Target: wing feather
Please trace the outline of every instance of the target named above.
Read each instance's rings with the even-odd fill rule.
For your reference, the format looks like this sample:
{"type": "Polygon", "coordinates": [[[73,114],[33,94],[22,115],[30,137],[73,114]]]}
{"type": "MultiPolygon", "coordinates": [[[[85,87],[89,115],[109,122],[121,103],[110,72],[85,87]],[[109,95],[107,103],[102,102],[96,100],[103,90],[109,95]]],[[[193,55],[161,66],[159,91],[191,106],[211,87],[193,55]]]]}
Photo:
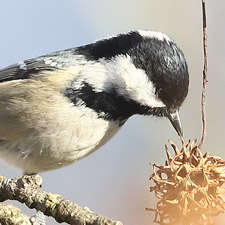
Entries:
{"type": "Polygon", "coordinates": [[[57,69],[61,69],[64,67],[68,67],[76,64],[76,48],[71,48],[73,49],[69,49],[52,53],[47,55],[28,60],[23,61],[0,70],[0,83],[3,82],[21,79],[29,79],[30,77],[38,75],[40,72],[47,71],[53,71],[57,69]]]}

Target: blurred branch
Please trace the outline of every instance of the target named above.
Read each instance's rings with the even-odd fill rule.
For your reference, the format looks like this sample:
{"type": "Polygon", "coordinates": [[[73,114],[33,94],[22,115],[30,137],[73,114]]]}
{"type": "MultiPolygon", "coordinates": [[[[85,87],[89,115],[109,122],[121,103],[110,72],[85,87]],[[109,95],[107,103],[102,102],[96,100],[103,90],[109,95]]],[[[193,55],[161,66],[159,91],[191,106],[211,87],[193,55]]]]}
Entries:
{"type": "Polygon", "coordinates": [[[202,95],[201,101],[202,119],[203,126],[202,137],[200,142],[198,146],[200,149],[203,144],[205,140],[206,132],[206,114],[205,110],[206,100],[206,86],[208,81],[207,78],[208,61],[207,58],[207,32],[206,17],[205,0],[202,0],[202,4],[203,26],[203,41],[204,59],[203,77],[202,95]]]}
{"type": "Polygon", "coordinates": [[[10,179],[4,177],[0,177],[0,201],[2,202],[6,200],[16,200],[22,203],[24,203],[30,208],[34,208],[48,216],[52,216],[58,222],[64,222],[75,225],[122,225],[122,223],[114,221],[90,211],[87,207],[82,208],[68,200],[66,200],[60,195],[47,192],[41,190],[42,180],[41,176],[37,175],[30,176],[26,176],[10,179]]]}
{"type": "Polygon", "coordinates": [[[15,225],[13,224],[20,225],[30,225],[32,224],[27,216],[23,214],[21,210],[14,206],[10,204],[6,203],[0,203],[0,224],[15,225]]]}

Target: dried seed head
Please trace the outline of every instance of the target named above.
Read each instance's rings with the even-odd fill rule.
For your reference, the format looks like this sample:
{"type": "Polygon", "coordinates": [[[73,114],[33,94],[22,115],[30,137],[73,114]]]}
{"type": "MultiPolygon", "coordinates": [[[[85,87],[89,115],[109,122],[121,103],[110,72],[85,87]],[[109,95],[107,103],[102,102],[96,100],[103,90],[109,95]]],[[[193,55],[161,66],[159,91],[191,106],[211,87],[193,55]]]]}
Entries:
{"type": "Polygon", "coordinates": [[[225,182],[225,161],[218,157],[210,156],[207,152],[203,155],[199,148],[196,145],[196,140],[192,142],[183,143],[183,147],[180,151],[173,142],[169,141],[174,151],[175,156],[172,157],[168,147],[166,146],[167,159],[164,166],[153,164],[153,173],[150,178],[150,179],[154,181],[154,186],[150,187],[150,191],[155,193],[155,195],[159,200],[155,209],[149,208],[147,209],[155,212],[154,222],[161,224],[184,224],[182,225],[212,224],[211,219],[225,210],[225,199],[223,195],[225,192],[223,185],[225,182]]]}

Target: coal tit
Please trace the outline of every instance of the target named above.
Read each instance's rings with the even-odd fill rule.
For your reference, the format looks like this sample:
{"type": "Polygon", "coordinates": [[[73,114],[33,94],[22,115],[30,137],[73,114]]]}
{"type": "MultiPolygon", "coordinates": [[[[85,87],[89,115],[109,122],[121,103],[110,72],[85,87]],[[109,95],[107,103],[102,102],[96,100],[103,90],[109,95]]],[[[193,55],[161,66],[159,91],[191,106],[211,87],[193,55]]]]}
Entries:
{"type": "Polygon", "coordinates": [[[118,131],[128,118],[135,114],[161,116],[168,117],[177,132],[182,137],[182,131],[178,111],[188,92],[189,78],[187,64],[183,53],[173,40],[163,33],[141,30],[121,34],[86,45],[57,52],[21,62],[0,70],[0,157],[18,167],[23,169],[24,173],[30,174],[59,168],[70,164],[90,154],[102,146],[118,131]]]}

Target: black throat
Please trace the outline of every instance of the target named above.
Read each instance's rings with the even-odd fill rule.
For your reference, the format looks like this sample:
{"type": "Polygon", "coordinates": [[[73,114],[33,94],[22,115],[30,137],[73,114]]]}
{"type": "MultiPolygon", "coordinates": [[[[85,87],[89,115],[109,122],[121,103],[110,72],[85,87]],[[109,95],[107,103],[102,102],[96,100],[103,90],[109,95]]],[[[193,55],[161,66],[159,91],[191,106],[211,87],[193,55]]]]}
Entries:
{"type": "Polygon", "coordinates": [[[141,105],[134,101],[125,99],[124,97],[117,94],[116,89],[112,89],[110,93],[106,92],[97,92],[87,83],[84,81],[79,89],[73,87],[73,83],[68,87],[64,90],[64,95],[69,98],[71,102],[73,102],[75,106],[80,106],[85,105],[83,106],[93,109],[97,113],[99,118],[104,118],[102,119],[117,121],[125,121],[131,116],[135,114],[140,114],[144,115],[149,114],[149,108],[145,106],[141,105]]]}

